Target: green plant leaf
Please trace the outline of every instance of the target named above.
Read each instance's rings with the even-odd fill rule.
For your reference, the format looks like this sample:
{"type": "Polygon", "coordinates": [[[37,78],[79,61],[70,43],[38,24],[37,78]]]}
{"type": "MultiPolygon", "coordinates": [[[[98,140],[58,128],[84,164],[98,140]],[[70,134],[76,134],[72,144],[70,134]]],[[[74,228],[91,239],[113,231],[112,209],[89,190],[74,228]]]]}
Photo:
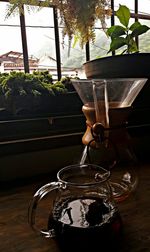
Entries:
{"type": "Polygon", "coordinates": [[[128,27],[128,25],[130,17],[130,12],[129,8],[124,5],[119,5],[119,8],[116,12],[116,14],[121,24],[122,24],[126,27],[128,27]]]}
{"type": "Polygon", "coordinates": [[[140,35],[146,33],[149,29],[150,31],[150,27],[149,27],[145,25],[141,25],[141,23],[137,21],[135,22],[130,26],[129,25],[130,15],[130,11],[128,7],[120,4],[118,9],[116,12],[116,14],[120,22],[120,25],[115,25],[108,28],[107,34],[110,38],[111,36],[111,41],[110,48],[108,52],[109,53],[118,49],[123,46],[127,47],[124,49],[123,47],[123,51],[122,54],[126,52],[128,53],[137,52],[138,52],[138,50],[137,45],[135,41],[135,37],[137,37],[140,35]]]}
{"type": "Polygon", "coordinates": [[[74,38],[73,44],[72,46],[74,49],[76,45],[79,40],[79,36],[75,35],[74,38]]]}
{"type": "Polygon", "coordinates": [[[117,25],[113,26],[112,26],[109,28],[108,29],[106,34],[112,38],[118,37],[122,35],[123,35],[127,34],[125,33],[126,29],[124,27],[117,25]]]}
{"type": "Polygon", "coordinates": [[[127,44],[126,41],[126,39],[121,37],[116,37],[118,38],[113,39],[110,45],[110,50],[109,49],[108,53],[111,51],[114,51],[127,44]]]}
{"type": "Polygon", "coordinates": [[[138,48],[136,43],[134,39],[132,39],[134,38],[130,39],[129,48],[128,49],[128,53],[138,52],[138,48]]]}
{"type": "Polygon", "coordinates": [[[131,37],[135,37],[140,35],[146,32],[150,29],[148,26],[144,25],[141,25],[137,27],[132,31],[131,37]]]}
{"type": "Polygon", "coordinates": [[[134,31],[134,29],[139,28],[137,27],[141,26],[140,22],[137,21],[133,23],[129,28],[129,30],[134,31]]]}

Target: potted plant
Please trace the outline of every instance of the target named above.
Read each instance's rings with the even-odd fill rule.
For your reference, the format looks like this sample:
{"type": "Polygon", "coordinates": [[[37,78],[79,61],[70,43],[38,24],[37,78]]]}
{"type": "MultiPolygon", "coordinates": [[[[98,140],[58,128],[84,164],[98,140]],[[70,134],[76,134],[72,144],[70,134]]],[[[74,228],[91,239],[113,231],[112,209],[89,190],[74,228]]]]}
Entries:
{"type": "MultiPolygon", "coordinates": [[[[110,48],[108,52],[119,50],[123,48],[121,53],[119,54],[111,56],[107,56],[103,58],[98,58],[85,63],[84,67],[87,78],[143,78],[141,77],[150,79],[150,72],[149,67],[150,57],[150,53],[139,53],[135,40],[136,36],[140,36],[146,32],[150,29],[148,26],[140,24],[138,21],[133,23],[129,26],[130,16],[130,11],[127,6],[120,5],[118,10],[116,11],[116,15],[120,21],[120,25],[116,25],[112,26],[107,30],[107,34],[111,39],[110,48]]],[[[150,95],[149,80],[133,103],[133,106],[138,107],[146,107],[150,105],[149,100],[150,95]]]]}

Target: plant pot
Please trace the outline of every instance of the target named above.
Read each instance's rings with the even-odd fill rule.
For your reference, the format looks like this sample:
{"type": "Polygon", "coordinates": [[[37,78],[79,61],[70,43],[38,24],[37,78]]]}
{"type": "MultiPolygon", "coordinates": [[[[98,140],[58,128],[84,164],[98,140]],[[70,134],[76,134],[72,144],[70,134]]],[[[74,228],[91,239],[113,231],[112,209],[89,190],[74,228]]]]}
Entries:
{"type": "Polygon", "coordinates": [[[44,113],[44,112],[56,115],[61,115],[74,114],[78,114],[82,113],[82,103],[78,95],[74,90],[73,92],[69,92],[64,94],[59,94],[55,96],[47,97],[49,96],[45,97],[43,96],[41,99],[41,105],[40,112],[44,113]]]}
{"type": "Polygon", "coordinates": [[[50,115],[48,116],[55,115],[69,115],[78,114],[82,113],[82,103],[77,93],[74,91],[75,92],[70,92],[63,94],[58,94],[54,96],[43,95],[41,96],[34,97],[33,95],[21,96],[18,95],[7,98],[9,99],[4,99],[4,95],[0,100],[0,106],[1,110],[0,117],[1,119],[6,117],[7,118],[9,112],[11,117],[30,117],[34,117],[42,115],[50,115]]]}
{"type": "Polygon", "coordinates": [[[120,55],[112,56],[101,58],[86,62],[83,66],[85,71],[85,73],[88,79],[95,78],[148,78],[148,80],[144,87],[139,94],[133,103],[133,107],[140,107],[138,108],[145,107],[150,107],[150,57],[150,53],[138,53],[140,54],[120,55]]]}

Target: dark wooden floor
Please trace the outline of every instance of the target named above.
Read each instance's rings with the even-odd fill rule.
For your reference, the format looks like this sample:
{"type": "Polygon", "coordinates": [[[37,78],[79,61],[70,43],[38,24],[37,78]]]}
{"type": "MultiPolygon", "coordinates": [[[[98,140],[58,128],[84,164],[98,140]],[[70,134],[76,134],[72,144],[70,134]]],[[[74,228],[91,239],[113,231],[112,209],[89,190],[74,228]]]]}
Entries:
{"type": "MultiPolygon", "coordinates": [[[[7,188],[2,188],[0,194],[0,252],[59,252],[57,245],[54,240],[44,238],[36,235],[31,229],[28,223],[27,219],[27,215],[29,203],[32,197],[34,192],[41,186],[53,179],[51,176],[46,178],[36,179],[31,181],[23,185],[20,185],[7,188]]],[[[123,202],[118,204],[123,221],[124,225],[124,239],[122,248],[120,252],[150,252],[150,164],[140,166],[139,177],[139,182],[138,187],[134,193],[127,199],[123,202]]]]}

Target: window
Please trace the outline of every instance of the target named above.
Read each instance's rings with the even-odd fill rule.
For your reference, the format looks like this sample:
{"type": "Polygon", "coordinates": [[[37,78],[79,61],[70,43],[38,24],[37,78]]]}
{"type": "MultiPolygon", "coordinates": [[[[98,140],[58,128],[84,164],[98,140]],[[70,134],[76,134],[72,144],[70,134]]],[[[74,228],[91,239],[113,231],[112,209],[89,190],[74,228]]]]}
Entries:
{"type": "MultiPolygon", "coordinates": [[[[9,72],[11,68],[13,70],[17,68],[17,66],[14,67],[11,63],[8,56],[9,52],[20,52],[21,54],[23,53],[22,48],[21,36],[20,27],[20,23],[19,16],[12,17],[11,20],[7,19],[5,21],[6,5],[8,5],[4,2],[0,2],[0,14],[1,12],[0,19],[0,29],[1,37],[0,42],[1,46],[0,51],[1,61],[0,59],[1,64],[0,68],[0,72],[9,72]],[[10,42],[11,40],[11,44],[10,42]]],[[[10,54],[10,58],[14,56],[14,61],[16,61],[16,55],[14,55],[10,54]]],[[[22,69],[24,69],[23,64],[21,66],[22,69]]]]}
{"type": "MultiPolygon", "coordinates": [[[[149,53],[150,51],[150,31],[147,31],[147,33],[140,36],[139,39],[139,51],[145,53],[149,53]]],[[[143,20],[139,19],[139,20],[141,23],[146,25],[150,27],[150,20],[143,20]]]]}
{"type": "Polygon", "coordinates": [[[34,10],[31,16],[26,7],[25,10],[25,15],[26,31],[27,39],[28,51],[28,55],[35,57],[37,60],[37,65],[34,64],[30,66],[30,72],[32,72],[35,70],[42,71],[46,69],[47,70],[52,74],[54,79],[57,79],[56,62],[56,51],[55,44],[54,25],[53,8],[42,8],[39,12],[37,7],[34,7],[34,10]]]}
{"type": "Polygon", "coordinates": [[[132,0],[114,0],[114,6],[115,8],[113,9],[117,10],[119,6],[119,4],[128,6],[128,8],[132,11],[134,11],[134,2],[136,1],[132,0]]]}
{"type": "MultiPolygon", "coordinates": [[[[27,8],[25,5],[25,28],[27,40],[27,48],[29,59],[33,57],[38,60],[38,69],[48,69],[52,71],[55,79],[60,78],[60,75],[65,76],[70,74],[75,75],[77,71],[82,75],[82,65],[86,60],[86,56],[85,48],[82,50],[78,44],[74,47],[68,50],[69,46],[67,38],[65,38],[64,45],[62,46],[63,43],[62,38],[62,29],[60,25],[59,30],[59,48],[55,43],[58,37],[55,37],[54,24],[53,8],[44,8],[39,11],[34,6],[34,12],[32,12],[32,16],[27,12],[27,8]],[[60,60],[59,65],[61,73],[58,77],[58,59],[55,51],[59,51],[60,55],[60,60]],[[68,58],[68,54],[70,55],[68,58]]],[[[6,7],[7,3],[2,1],[1,0],[0,7],[1,14],[0,17],[0,27],[2,36],[1,37],[1,55],[10,51],[24,53],[22,47],[20,28],[20,23],[19,16],[15,16],[10,19],[5,20],[6,7]],[[11,39],[11,43],[5,43],[5,41],[11,39]]],[[[95,43],[90,45],[90,59],[94,59],[95,57],[99,57],[106,56],[108,49],[108,38],[102,30],[100,24],[96,24],[96,39],[95,43]]],[[[150,0],[145,0],[144,2],[135,0],[115,0],[111,2],[114,6],[114,10],[118,9],[119,4],[124,4],[128,6],[133,14],[134,14],[137,5],[139,14],[142,14],[145,20],[144,16],[149,15],[148,10],[150,6],[150,0]]],[[[140,38],[140,42],[141,40],[143,45],[142,52],[148,52],[149,48],[145,46],[148,42],[149,33],[140,38]]],[[[30,65],[30,61],[29,63],[30,71],[34,70],[35,66],[30,65]]],[[[111,21],[110,19],[106,21],[108,28],[111,21]]],[[[117,23],[117,19],[115,17],[115,23],[117,23]]],[[[139,20],[143,22],[142,18],[139,20]]]]}
{"type": "Polygon", "coordinates": [[[79,77],[82,78],[83,74],[84,74],[82,68],[83,63],[86,61],[86,55],[85,48],[82,49],[79,44],[78,41],[75,46],[71,45],[70,47],[68,37],[65,37],[63,40],[62,33],[62,29],[61,27],[59,28],[60,42],[61,61],[62,67],[62,77],[69,76],[75,76],[75,71],[77,71],[79,77]]]}
{"type": "MultiPolygon", "coordinates": [[[[94,59],[98,57],[105,57],[107,54],[109,46],[109,39],[103,31],[100,23],[98,22],[95,27],[96,33],[96,39],[94,43],[90,43],[90,45],[81,49],[79,43],[69,48],[69,42],[66,36],[63,42],[62,33],[62,26],[57,21],[57,14],[54,8],[50,7],[45,7],[38,12],[36,5],[31,17],[27,10],[28,6],[24,6],[25,15],[20,17],[17,15],[5,20],[5,17],[7,2],[3,1],[0,1],[0,24],[1,40],[0,63],[0,72],[10,72],[11,70],[22,71],[33,73],[36,70],[41,71],[46,70],[51,74],[54,81],[58,80],[62,77],[70,76],[84,78],[83,64],[88,59],[94,59]],[[26,70],[24,67],[26,65],[26,70]]],[[[37,91],[35,92],[31,90],[33,94],[31,106],[29,103],[29,97],[27,103],[27,108],[22,104],[25,104],[24,97],[24,91],[21,91],[22,95],[20,99],[22,103],[21,107],[17,109],[13,118],[11,113],[7,113],[1,103],[1,112],[0,121],[14,119],[20,120],[24,119],[47,118],[52,114],[48,112],[48,108],[52,107],[50,103],[45,99],[43,104],[39,106],[38,103],[41,99],[37,91]],[[34,107],[38,108],[35,114],[34,107]],[[28,113],[30,109],[32,112],[28,113]],[[46,113],[44,110],[46,108],[46,113]]],[[[120,3],[121,4],[125,4],[130,8],[133,20],[135,19],[135,14],[138,10],[139,21],[150,26],[150,13],[147,12],[150,8],[150,1],[148,0],[143,1],[137,0],[111,0],[112,6],[116,11],[120,3]]],[[[142,52],[150,52],[150,31],[139,38],[139,50],[142,52]]],[[[107,21],[107,27],[109,27],[113,21],[116,25],[118,21],[114,15],[114,19],[110,17],[107,21]]],[[[61,109],[63,103],[65,102],[59,100],[55,105],[61,109]]],[[[75,113],[76,115],[79,108],[81,112],[81,103],[75,113]]],[[[14,104],[12,107],[12,100],[10,104],[11,109],[14,109],[14,104]]],[[[66,105],[68,112],[71,106],[66,105]]],[[[75,104],[74,99],[69,102],[75,104]]],[[[60,115],[58,111],[57,116],[60,115]]],[[[24,127],[21,132],[25,130],[24,127]]],[[[2,98],[0,99],[3,103],[2,98]]]]}

